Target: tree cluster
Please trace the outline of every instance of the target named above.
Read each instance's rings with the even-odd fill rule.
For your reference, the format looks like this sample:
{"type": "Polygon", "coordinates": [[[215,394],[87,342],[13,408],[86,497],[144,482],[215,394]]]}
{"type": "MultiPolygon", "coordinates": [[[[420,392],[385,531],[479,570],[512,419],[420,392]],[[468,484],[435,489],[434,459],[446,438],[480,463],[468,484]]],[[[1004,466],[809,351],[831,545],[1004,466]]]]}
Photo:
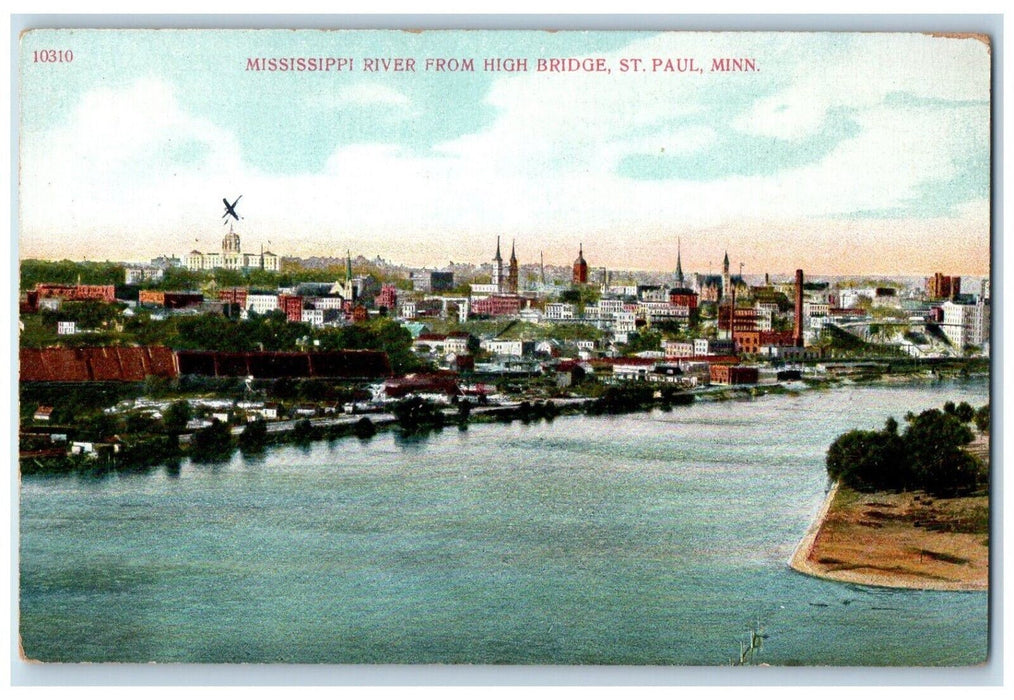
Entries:
{"type": "Polygon", "coordinates": [[[982,464],[962,447],[972,441],[974,435],[967,425],[977,414],[966,402],[956,406],[949,401],[944,410],[933,409],[906,416],[907,428],[900,434],[897,421],[890,417],[881,431],[853,430],[838,437],[829,448],[826,459],[827,472],[832,479],[859,491],[898,490],[923,490],[935,496],[953,496],[968,493],[976,489],[986,478],[982,464]]]}

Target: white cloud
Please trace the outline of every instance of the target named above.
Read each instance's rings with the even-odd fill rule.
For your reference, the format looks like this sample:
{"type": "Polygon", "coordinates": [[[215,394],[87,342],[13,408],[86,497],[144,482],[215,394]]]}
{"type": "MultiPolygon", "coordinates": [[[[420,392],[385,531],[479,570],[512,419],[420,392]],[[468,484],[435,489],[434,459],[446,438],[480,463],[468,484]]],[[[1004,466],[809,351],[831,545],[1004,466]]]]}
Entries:
{"type": "MultiPolygon", "coordinates": [[[[567,75],[523,74],[497,79],[486,98],[498,113],[490,127],[437,145],[430,154],[383,143],[339,147],[320,173],[285,176],[259,172],[242,162],[236,136],[184,111],[166,83],[145,80],[122,90],[101,89],[86,95],[68,123],[48,134],[25,132],[22,171],[24,249],[40,251],[57,231],[114,232],[119,247],[105,248],[102,257],[144,256],[218,244],[221,195],[243,193],[241,230],[246,243],[270,241],[278,253],[325,254],[348,246],[404,260],[485,259],[493,235],[522,235],[548,249],[569,250],[576,239],[621,253],[693,230],[727,230],[746,220],[787,221],[895,207],[918,194],[920,185],[953,175],[956,156],[989,137],[986,107],[883,106],[883,97],[900,90],[928,100],[982,100],[989,90],[981,44],[923,37],[858,38],[832,43],[829,52],[813,53],[809,36],[723,34],[653,35],[609,56],[613,66],[619,57],[693,56],[708,69],[710,57],[756,55],[762,73],[754,75],[567,75]],[[727,121],[747,133],[790,141],[817,134],[835,107],[847,107],[861,130],[816,162],[760,176],[730,176],[715,180],[636,181],[616,175],[616,166],[630,155],[704,154],[721,143],[719,128],[727,121]],[[766,94],[733,107],[732,98],[753,81],[765,81],[766,94]],[[171,143],[190,143],[199,155],[189,161],[172,159],[171,143]]],[[[380,82],[346,86],[319,99],[411,110],[410,98],[380,82]]],[[[961,214],[981,220],[983,208],[968,206],[961,214]]]]}

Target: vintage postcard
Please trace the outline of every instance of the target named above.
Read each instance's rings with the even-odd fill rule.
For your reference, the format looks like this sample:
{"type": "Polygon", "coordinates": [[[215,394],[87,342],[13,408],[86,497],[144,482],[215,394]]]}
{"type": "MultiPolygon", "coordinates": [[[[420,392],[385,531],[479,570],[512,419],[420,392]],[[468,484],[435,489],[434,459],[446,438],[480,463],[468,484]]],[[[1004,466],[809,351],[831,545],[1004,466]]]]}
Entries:
{"type": "Polygon", "coordinates": [[[22,660],[36,662],[971,667],[990,659],[990,432],[991,38],[986,35],[883,32],[35,29],[20,35],[19,99],[19,634],[22,660]]]}

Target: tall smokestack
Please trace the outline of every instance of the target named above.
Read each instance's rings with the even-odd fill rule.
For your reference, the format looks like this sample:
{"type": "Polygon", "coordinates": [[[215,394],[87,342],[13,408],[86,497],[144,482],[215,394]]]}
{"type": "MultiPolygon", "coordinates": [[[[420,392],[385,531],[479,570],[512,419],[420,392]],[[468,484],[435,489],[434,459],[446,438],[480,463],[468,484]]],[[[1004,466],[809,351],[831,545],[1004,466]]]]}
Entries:
{"type": "Polygon", "coordinates": [[[803,314],[803,286],[804,274],[802,269],[797,269],[795,280],[795,306],[794,343],[796,347],[804,348],[803,333],[803,314]]]}
{"type": "Polygon", "coordinates": [[[731,285],[731,301],[729,309],[730,313],[730,338],[733,343],[733,351],[735,354],[735,312],[736,308],[735,287],[731,285]]]}

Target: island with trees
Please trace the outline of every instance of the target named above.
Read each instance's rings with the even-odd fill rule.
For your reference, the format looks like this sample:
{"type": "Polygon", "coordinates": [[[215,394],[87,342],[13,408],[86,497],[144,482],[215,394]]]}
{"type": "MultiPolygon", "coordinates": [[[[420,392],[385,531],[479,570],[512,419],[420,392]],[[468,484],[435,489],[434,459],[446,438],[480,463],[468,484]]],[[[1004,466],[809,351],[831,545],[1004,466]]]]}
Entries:
{"type": "Polygon", "coordinates": [[[947,402],[944,407],[906,415],[904,430],[892,416],[879,431],[853,430],[839,436],[827,451],[826,468],[833,485],[819,513],[791,559],[791,566],[799,572],[839,581],[879,586],[947,590],[987,590],[989,573],[989,404],[976,409],[966,403],[947,402]]]}

